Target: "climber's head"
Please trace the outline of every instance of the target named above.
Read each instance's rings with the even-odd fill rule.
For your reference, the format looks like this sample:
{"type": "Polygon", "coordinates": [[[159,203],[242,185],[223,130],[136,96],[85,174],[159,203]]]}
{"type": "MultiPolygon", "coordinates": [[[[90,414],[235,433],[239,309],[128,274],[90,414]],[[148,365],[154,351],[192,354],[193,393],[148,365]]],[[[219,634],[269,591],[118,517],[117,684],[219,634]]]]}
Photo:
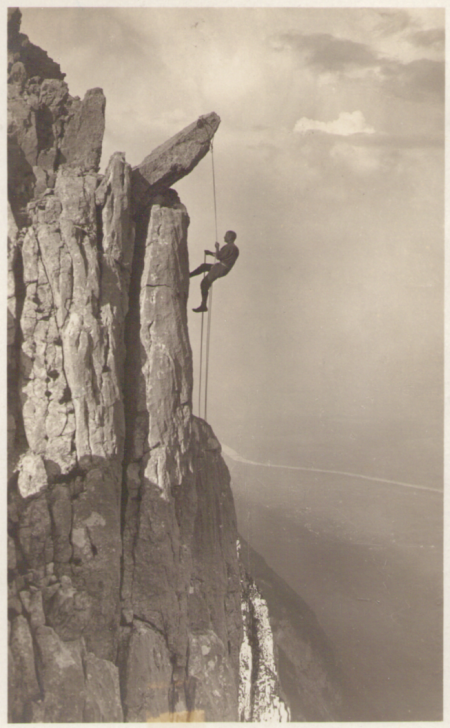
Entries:
{"type": "Polygon", "coordinates": [[[229,243],[233,243],[236,239],[237,236],[235,232],[230,230],[226,232],[224,238],[225,242],[229,243]]]}

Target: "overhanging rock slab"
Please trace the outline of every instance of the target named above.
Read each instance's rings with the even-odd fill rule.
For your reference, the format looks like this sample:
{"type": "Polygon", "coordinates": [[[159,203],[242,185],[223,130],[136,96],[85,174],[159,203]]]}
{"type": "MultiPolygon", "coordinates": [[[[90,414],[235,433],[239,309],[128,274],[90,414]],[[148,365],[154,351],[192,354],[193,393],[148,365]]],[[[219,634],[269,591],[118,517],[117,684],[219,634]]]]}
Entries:
{"type": "Polygon", "coordinates": [[[203,116],[158,147],[137,166],[132,170],[132,196],[136,210],[146,206],[151,196],[158,192],[171,186],[191,172],[194,168],[209,151],[211,141],[220,123],[220,118],[215,112],[203,116]]]}

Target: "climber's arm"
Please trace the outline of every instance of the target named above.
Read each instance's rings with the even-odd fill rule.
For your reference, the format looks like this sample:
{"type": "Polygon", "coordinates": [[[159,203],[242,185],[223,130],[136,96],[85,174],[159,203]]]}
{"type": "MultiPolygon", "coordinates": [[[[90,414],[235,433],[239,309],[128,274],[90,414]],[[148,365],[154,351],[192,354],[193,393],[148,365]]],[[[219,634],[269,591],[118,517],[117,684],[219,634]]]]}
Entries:
{"type": "Polygon", "coordinates": [[[216,248],[215,252],[210,251],[205,249],[205,254],[213,256],[219,259],[218,253],[219,253],[220,246],[218,242],[215,243],[215,248],[216,248]]]}

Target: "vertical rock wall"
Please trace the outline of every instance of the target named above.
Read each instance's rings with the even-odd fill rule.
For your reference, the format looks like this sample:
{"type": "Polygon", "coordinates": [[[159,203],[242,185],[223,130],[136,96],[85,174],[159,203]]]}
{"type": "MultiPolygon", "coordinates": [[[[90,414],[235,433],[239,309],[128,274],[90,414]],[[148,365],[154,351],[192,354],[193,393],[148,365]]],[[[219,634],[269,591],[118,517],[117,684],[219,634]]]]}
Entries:
{"type": "Polygon", "coordinates": [[[175,719],[237,720],[238,665],[242,631],[236,524],[228,473],[210,426],[192,416],[192,361],[187,328],[186,304],[188,291],[187,213],[177,196],[161,182],[187,173],[205,155],[219,119],[212,114],[177,137],[177,152],[164,145],[163,155],[153,155],[139,173],[139,204],[133,199],[130,168],[122,154],[114,154],[104,175],[98,175],[106,103],[99,88],[87,92],[84,100],[71,98],[58,65],[20,33],[20,11],[9,12],[9,112],[8,361],[8,445],[9,719],[14,722],[66,722],[143,721],[175,719]],[[151,169],[157,183],[144,181],[151,169]],[[193,137],[193,153],[184,142],[193,137]]]}
{"type": "Polygon", "coordinates": [[[187,242],[188,216],[173,189],[155,197],[148,211],[138,221],[127,330],[126,401],[128,430],[124,467],[125,471],[122,591],[125,655],[120,662],[124,674],[125,708],[129,720],[155,720],[170,713],[182,718],[196,710],[209,720],[235,719],[237,715],[238,652],[240,643],[239,582],[236,554],[236,526],[228,473],[220,455],[220,446],[207,424],[192,417],[192,358],[187,329],[186,307],[189,279],[187,242]],[[148,674],[137,700],[135,677],[147,644],[153,644],[160,657],[159,664],[146,662],[141,674],[148,674]],[[210,700],[210,682],[223,702],[210,700]],[[204,670],[205,655],[214,652],[209,670],[204,670]],[[155,685],[159,685],[158,699],[154,699],[155,685]]]}

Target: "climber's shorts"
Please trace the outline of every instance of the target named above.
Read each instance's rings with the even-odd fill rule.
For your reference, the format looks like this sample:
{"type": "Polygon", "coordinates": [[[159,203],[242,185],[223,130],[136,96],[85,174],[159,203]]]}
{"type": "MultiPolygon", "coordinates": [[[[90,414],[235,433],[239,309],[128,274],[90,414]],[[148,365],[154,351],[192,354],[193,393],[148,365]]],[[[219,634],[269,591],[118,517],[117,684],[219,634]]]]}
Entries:
{"type": "Polygon", "coordinates": [[[215,280],[228,274],[229,270],[224,264],[219,262],[212,265],[211,268],[204,278],[202,282],[203,284],[206,280],[207,282],[208,289],[215,280]]]}

